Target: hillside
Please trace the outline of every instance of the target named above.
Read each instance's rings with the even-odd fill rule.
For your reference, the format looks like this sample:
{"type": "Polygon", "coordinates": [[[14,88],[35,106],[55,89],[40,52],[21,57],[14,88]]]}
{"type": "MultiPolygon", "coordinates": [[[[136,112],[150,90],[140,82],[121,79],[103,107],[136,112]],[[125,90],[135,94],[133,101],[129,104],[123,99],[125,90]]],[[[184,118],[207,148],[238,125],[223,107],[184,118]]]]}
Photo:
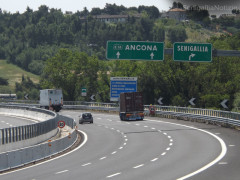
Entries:
{"type": "Polygon", "coordinates": [[[30,77],[30,78],[34,83],[38,83],[40,78],[40,77],[31,73],[27,72],[23,70],[17,66],[12,64],[8,64],[6,60],[0,60],[0,77],[5,78],[3,79],[8,79],[9,86],[0,86],[0,93],[15,93],[15,83],[18,82],[20,83],[23,75],[26,77],[30,77]]]}

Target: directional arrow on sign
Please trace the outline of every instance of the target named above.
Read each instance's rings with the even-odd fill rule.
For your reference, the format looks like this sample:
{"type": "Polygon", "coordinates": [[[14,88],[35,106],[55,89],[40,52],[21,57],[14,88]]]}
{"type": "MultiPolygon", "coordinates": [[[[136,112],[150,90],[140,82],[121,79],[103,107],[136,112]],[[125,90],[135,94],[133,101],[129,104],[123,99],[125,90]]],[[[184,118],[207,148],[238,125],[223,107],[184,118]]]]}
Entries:
{"type": "Polygon", "coordinates": [[[89,98],[91,98],[91,100],[95,100],[94,96],[95,98],[95,95],[93,95],[89,98]]]}
{"type": "Polygon", "coordinates": [[[222,107],[226,109],[228,109],[227,104],[226,106],[226,102],[229,100],[225,99],[221,102],[222,107]]]}
{"type": "Polygon", "coordinates": [[[27,93],[24,97],[27,101],[28,99],[28,95],[27,93]]]}
{"type": "Polygon", "coordinates": [[[196,99],[194,98],[192,98],[189,102],[193,107],[195,104],[193,101],[196,99]]]}
{"type": "Polygon", "coordinates": [[[118,58],[119,60],[120,54],[118,51],[117,54],[116,53],[117,56],[117,60],[118,58]]]}
{"type": "Polygon", "coordinates": [[[151,56],[151,59],[153,59],[154,55],[152,52],[150,56],[151,56]]]}
{"type": "Polygon", "coordinates": [[[191,54],[189,57],[189,61],[196,55],[192,53],[191,54]]]}
{"type": "Polygon", "coordinates": [[[158,102],[161,106],[163,104],[162,101],[163,98],[161,96],[158,100],[158,102]]]}

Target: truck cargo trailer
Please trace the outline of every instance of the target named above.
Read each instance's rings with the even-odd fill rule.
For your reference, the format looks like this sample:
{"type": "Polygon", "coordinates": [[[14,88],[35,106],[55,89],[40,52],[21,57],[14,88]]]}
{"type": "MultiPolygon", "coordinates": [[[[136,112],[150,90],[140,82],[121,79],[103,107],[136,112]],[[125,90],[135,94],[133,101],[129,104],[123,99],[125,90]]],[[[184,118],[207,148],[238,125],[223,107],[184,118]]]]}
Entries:
{"type": "Polygon", "coordinates": [[[121,93],[120,96],[120,110],[119,115],[121,120],[143,120],[144,118],[144,109],[143,100],[143,96],[142,92],[128,92],[124,93],[121,93]]]}
{"type": "Polygon", "coordinates": [[[40,107],[42,107],[46,109],[51,110],[58,112],[62,109],[63,103],[63,97],[62,90],[60,89],[43,89],[45,90],[40,90],[40,107]]]}

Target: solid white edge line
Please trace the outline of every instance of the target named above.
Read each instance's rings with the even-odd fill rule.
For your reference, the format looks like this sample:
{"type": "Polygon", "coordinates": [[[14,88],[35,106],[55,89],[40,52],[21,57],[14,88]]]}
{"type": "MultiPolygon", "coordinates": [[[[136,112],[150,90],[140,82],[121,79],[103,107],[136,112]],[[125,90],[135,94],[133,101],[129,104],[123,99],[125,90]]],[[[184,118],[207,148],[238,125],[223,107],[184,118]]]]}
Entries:
{"type": "Polygon", "coordinates": [[[13,173],[16,172],[27,169],[38,166],[51,161],[58,159],[74,152],[81,148],[84,144],[85,146],[86,141],[87,143],[88,138],[87,134],[85,132],[78,130],[80,132],[84,135],[84,140],[81,145],[80,145],[76,148],[69,152],[64,154],[48,160],[34,165],[27,167],[19,169],[13,171],[0,174],[0,176],[13,173]]]}
{"type": "Polygon", "coordinates": [[[183,125],[175,123],[167,122],[145,119],[145,120],[150,121],[158,122],[162,123],[171,124],[175,125],[189,128],[204,132],[205,133],[206,133],[212,136],[218,140],[221,146],[222,150],[218,157],[211,162],[199,169],[189,174],[177,179],[178,180],[183,180],[191,177],[209,168],[218,162],[225,156],[227,151],[227,147],[224,141],[220,138],[214,134],[205,130],[200,129],[193,127],[185,125],[183,125]]]}

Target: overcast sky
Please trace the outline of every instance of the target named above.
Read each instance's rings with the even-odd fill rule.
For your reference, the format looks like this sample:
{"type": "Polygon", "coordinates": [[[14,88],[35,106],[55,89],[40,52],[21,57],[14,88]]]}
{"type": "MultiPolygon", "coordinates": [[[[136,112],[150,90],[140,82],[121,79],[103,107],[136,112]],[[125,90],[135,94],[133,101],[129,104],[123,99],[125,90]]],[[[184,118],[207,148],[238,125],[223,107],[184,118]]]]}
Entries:
{"type": "Polygon", "coordinates": [[[14,13],[18,11],[21,13],[25,12],[27,7],[28,6],[35,11],[42,5],[46,5],[50,8],[60,9],[64,12],[67,11],[71,11],[74,13],[78,11],[82,11],[86,6],[90,12],[93,7],[98,7],[102,9],[105,7],[106,3],[111,4],[115,4],[119,6],[122,5],[128,8],[131,7],[137,7],[141,5],[148,6],[154,6],[158,8],[160,12],[163,10],[168,11],[174,1],[183,3],[186,10],[191,5],[199,5],[203,8],[210,11],[211,15],[216,12],[216,14],[231,13],[231,9],[240,9],[240,0],[117,0],[61,0],[0,0],[0,8],[9,12],[14,13]]]}
{"type": "Polygon", "coordinates": [[[46,5],[50,8],[54,8],[61,9],[63,12],[68,11],[76,12],[77,10],[82,11],[86,6],[90,12],[92,8],[97,7],[101,8],[101,9],[105,7],[106,3],[110,4],[114,4],[114,3],[119,6],[122,5],[128,8],[131,7],[137,7],[141,5],[149,6],[153,6],[157,7],[160,11],[163,10],[168,10],[169,8],[172,4],[172,2],[168,0],[116,0],[0,0],[0,8],[9,12],[14,13],[18,11],[21,13],[25,12],[27,7],[28,6],[35,11],[39,9],[37,8],[42,5],[46,5]]]}

